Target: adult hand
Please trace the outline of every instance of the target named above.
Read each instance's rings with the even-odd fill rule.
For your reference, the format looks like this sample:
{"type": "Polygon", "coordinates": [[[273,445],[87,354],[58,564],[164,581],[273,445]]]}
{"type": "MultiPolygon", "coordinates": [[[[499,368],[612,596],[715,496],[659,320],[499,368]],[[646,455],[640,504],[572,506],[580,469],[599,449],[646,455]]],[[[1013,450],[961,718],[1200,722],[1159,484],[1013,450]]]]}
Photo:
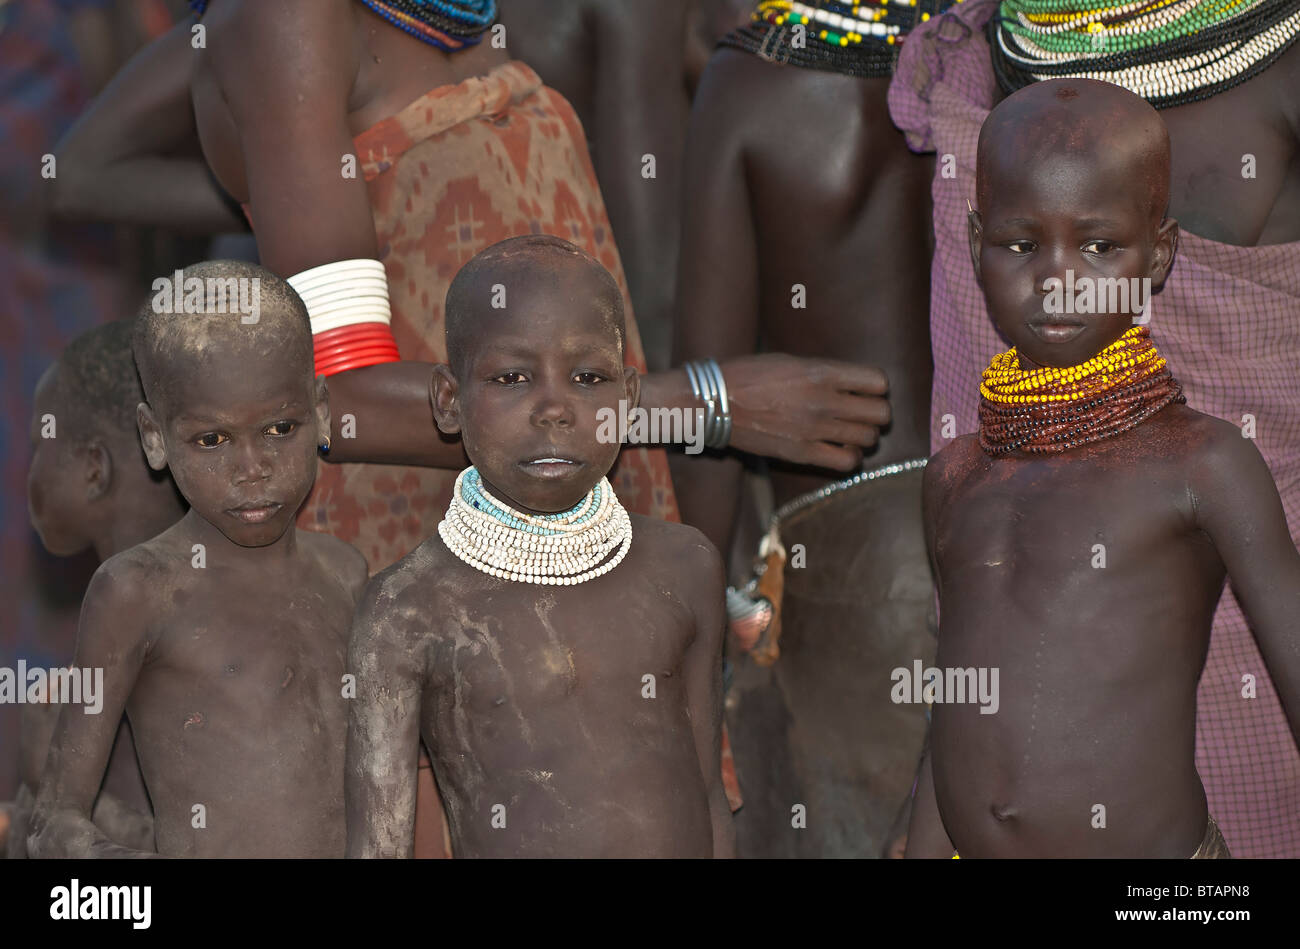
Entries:
{"type": "Polygon", "coordinates": [[[861,463],[862,450],[876,444],[880,428],[891,420],[887,399],[888,381],[882,370],[834,360],[805,358],[773,353],[736,357],[721,362],[733,419],[731,446],[738,450],[795,463],[846,471],[861,463]]]}

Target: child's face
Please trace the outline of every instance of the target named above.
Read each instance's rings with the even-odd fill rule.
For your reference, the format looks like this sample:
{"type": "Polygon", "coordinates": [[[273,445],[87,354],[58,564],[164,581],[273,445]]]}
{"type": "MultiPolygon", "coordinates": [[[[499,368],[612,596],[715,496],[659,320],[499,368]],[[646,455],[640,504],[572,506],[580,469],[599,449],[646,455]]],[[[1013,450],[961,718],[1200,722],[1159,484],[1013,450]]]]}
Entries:
{"type": "Polygon", "coordinates": [[[48,551],[55,556],[72,556],[88,548],[93,543],[89,532],[88,495],[93,486],[86,482],[83,459],[71,434],[72,421],[62,409],[57,398],[57,363],[43,375],[35,391],[29,437],[32,453],[27,483],[30,522],[48,551]]]}
{"type": "Polygon", "coordinates": [[[178,356],[166,369],[168,377],[157,385],[165,394],[153,406],[141,406],[139,422],[146,454],[153,469],[168,467],[179,489],[194,510],[236,545],[259,548],[275,542],[293,526],[296,513],[315,482],[319,437],[330,429],[324,381],[312,382],[309,369],[292,364],[276,346],[266,352],[211,352],[201,357],[188,353],[178,356]]]}
{"type": "Polygon", "coordinates": [[[1138,171],[1116,155],[1105,157],[1084,153],[1056,153],[1027,162],[1003,152],[993,154],[985,203],[971,218],[971,250],[991,318],[1029,366],[1074,366],[1091,358],[1131,328],[1146,293],[1159,289],[1172,263],[1177,228],[1173,221],[1157,222],[1150,209],[1151,201],[1138,171]],[[1090,282],[1093,302],[1084,303],[1083,289],[1090,282]],[[1049,277],[1060,281],[1060,288],[1053,294],[1049,277]]]}
{"type": "Polygon", "coordinates": [[[440,429],[449,433],[460,431],[467,454],[478,469],[489,490],[515,507],[540,514],[571,509],[611,469],[621,445],[597,439],[601,409],[625,411],[636,404],[640,384],[634,369],[624,367],[619,336],[614,326],[591,300],[590,288],[554,286],[509,290],[517,295],[509,311],[483,319],[479,339],[464,361],[459,379],[444,365],[435,372],[433,399],[440,429]]]}

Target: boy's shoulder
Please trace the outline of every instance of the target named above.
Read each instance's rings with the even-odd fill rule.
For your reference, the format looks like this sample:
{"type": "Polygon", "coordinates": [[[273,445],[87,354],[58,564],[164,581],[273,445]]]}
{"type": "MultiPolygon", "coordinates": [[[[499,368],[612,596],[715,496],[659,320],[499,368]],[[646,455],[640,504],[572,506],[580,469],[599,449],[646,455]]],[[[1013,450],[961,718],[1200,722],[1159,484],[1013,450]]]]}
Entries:
{"type": "Polygon", "coordinates": [[[1160,422],[1168,434],[1166,451],[1171,454],[1181,470],[1186,470],[1194,480],[1204,480],[1203,476],[1232,478],[1237,474],[1267,470],[1255,442],[1258,420],[1248,415],[1238,424],[1200,412],[1185,405],[1171,405],[1152,420],[1160,422]]]}
{"type": "Polygon", "coordinates": [[[338,576],[343,583],[358,594],[370,575],[366,560],[359,550],[349,543],[331,535],[320,532],[295,528],[300,547],[315,558],[329,572],[338,576]]]}
{"type": "Polygon", "coordinates": [[[448,580],[448,568],[456,561],[442,542],[437,532],[400,559],[370,578],[364,593],[362,608],[371,611],[414,610],[425,611],[437,601],[440,589],[448,580]]]}
{"type": "Polygon", "coordinates": [[[182,544],[183,539],[174,527],[148,540],[114,554],[101,563],[93,575],[82,601],[83,630],[86,617],[101,616],[110,620],[107,624],[95,622],[93,627],[114,630],[114,635],[133,635],[146,627],[146,621],[157,618],[159,610],[168,607],[160,598],[163,591],[175,591],[200,573],[195,568],[196,558],[204,555],[182,544]]]}
{"type": "Polygon", "coordinates": [[[721,560],[717,549],[701,531],[694,527],[683,523],[669,521],[629,512],[634,546],[640,541],[643,545],[670,551],[696,565],[703,560],[721,560]]]}
{"type": "Polygon", "coordinates": [[[987,463],[988,457],[981,447],[978,433],[969,433],[958,436],[952,440],[929,459],[926,466],[923,481],[930,490],[951,487],[955,482],[978,467],[987,463]]]}

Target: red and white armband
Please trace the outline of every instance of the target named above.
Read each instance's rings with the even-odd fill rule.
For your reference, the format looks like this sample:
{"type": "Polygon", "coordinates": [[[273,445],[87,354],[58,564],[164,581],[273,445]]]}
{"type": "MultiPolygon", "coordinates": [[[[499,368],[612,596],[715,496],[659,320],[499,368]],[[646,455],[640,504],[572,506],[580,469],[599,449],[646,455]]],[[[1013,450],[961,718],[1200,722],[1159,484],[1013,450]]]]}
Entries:
{"type": "Polygon", "coordinates": [[[372,259],[353,259],[325,264],[291,276],[287,281],[303,300],[311,321],[316,375],[328,376],[374,364],[401,361],[391,329],[391,314],[386,273],[382,262],[372,259]]]}

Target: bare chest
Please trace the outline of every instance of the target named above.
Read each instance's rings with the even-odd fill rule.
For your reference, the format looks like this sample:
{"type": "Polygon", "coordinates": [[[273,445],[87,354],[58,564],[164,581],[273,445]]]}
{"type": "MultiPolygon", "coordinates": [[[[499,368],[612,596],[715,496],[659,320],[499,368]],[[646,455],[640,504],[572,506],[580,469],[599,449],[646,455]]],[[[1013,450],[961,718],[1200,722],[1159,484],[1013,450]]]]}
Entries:
{"type": "Polygon", "coordinates": [[[603,696],[636,696],[642,691],[675,690],[681,681],[684,655],[695,634],[690,612],[673,592],[643,581],[631,590],[611,584],[599,590],[602,578],[580,587],[551,590],[510,584],[454,606],[435,618],[429,658],[433,682],[463,711],[490,713],[507,705],[539,709],[558,706],[575,699],[601,701],[603,696]]]}

